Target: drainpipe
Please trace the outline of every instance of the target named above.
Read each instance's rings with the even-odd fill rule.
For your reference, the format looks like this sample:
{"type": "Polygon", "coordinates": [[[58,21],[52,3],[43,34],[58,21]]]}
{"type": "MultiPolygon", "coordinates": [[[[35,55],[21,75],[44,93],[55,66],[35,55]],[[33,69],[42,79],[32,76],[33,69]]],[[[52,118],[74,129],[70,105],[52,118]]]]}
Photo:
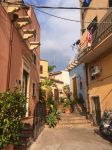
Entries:
{"type": "Polygon", "coordinates": [[[17,14],[13,14],[11,18],[11,24],[10,33],[9,46],[9,51],[8,64],[7,78],[7,90],[11,89],[10,88],[10,85],[11,73],[12,57],[13,43],[13,36],[14,26],[14,22],[18,19],[18,15],[17,14]]]}

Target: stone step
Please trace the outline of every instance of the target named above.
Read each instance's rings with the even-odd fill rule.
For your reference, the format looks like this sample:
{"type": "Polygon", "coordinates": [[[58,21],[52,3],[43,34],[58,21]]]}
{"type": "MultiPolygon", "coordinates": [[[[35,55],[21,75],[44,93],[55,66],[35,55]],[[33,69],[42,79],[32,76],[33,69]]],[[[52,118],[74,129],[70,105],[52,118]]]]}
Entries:
{"type": "Polygon", "coordinates": [[[77,116],[73,115],[61,115],[62,118],[85,118],[83,119],[87,118],[85,116],[75,115],[77,116]]]}
{"type": "Polygon", "coordinates": [[[78,118],[74,117],[76,118],[70,118],[72,117],[68,118],[65,118],[61,117],[61,120],[87,120],[84,118],[78,118]]]}
{"type": "Polygon", "coordinates": [[[58,128],[80,128],[84,127],[82,128],[91,127],[91,125],[89,124],[77,124],[79,125],[73,124],[65,124],[61,125],[59,124],[55,127],[58,128]]]}
{"type": "Polygon", "coordinates": [[[81,121],[83,120],[79,121],[74,120],[72,121],[68,121],[64,120],[66,121],[59,121],[60,124],[65,124],[63,123],[68,124],[66,123],[70,124],[73,123],[71,124],[75,123],[73,124],[79,124],[90,123],[86,120],[85,120],[81,121]]]}

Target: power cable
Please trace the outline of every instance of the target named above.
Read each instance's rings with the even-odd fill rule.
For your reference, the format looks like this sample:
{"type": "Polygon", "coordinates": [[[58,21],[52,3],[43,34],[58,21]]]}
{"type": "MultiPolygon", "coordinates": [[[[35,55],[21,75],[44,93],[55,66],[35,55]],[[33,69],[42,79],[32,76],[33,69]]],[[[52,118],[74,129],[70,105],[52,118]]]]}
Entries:
{"type": "MultiPolygon", "coordinates": [[[[5,2],[2,3],[6,3],[10,5],[18,5],[24,8],[25,7],[32,6],[32,7],[40,12],[48,15],[59,19],[70,21],[80,23],[81,21],[68,18],[62,17],[49,13],[39,9],[42,8],[47,8],[52,9],[53,8],[66,9],[66,8],[69,9],[79,9],[79,7],[57,7],[43,6],[39,6],[31,4],[25,3],[27,4],[19,3],[5,2]]],[[[94,22],[97,24],[103,24],[112,23],[112,22],[94,22]]],[[[108,7],[106,8],[93,8],[96,9],[112,9],[112,8],[108,7]]],[[[86,21],[83,23],[91,23],[91,21],[86,21]]],[[[83,7],[83,9],[86,8],[84,9],[88,9],[87,7],[83,7]]],[[[82,9],[81,7],[80,9],[82,9]]],[[[90,9],[92,8],[88,8],[90,9]]]]}
{"type": "Polygon", "coordinates": [[[70,10],[68,9],[72,10],[77,9],[75,10],[85,9],[98,10],[106,10],[104,9],[108,10],[106,9],[112,9],[111,7],[61,7],[57,6],[59,7],[55,6],[42,6],[38,5],[40,6],[28,3],[24,4],[25,3],[21,3],[15,2],[16,3],[10,2],[4,2],[2,3],[6,3],[10,5],[20,5],[24,7],[29,6],[35,7],[36,8],[49,9],[65,9],[70,10]]]}
{"type": "MultiPolygon", "coordinates": [[[[44,11],[37,8],[34,8],[40,12],[48,15],[59,19],[66,20],[74,22],[80,23],[81,21],[68,18],[58,16],[44,11]]],[[[103,24],[112,23],[112,22],[95,22],[93,23],[99,24],[103,24]]],[[[91,23],[93,21],[89,22],[91,21],[87,21],[83,23],[91,23]]]]}
{"type": "Polygon", "coordinates": [[[37,8],[34,8],[40,12],[48,15],[56,18],[66,20],[75,22],[79,22],[80,24],[80,21],[71,19],[58,16],[47,12],[41,10],[37,8]]]}

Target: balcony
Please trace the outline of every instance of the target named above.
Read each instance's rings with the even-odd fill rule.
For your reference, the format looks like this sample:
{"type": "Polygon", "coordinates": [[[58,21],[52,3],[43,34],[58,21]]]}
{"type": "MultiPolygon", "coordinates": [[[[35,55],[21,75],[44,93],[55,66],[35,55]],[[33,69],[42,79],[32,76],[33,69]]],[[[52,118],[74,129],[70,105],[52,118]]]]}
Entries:
{"type": "Polygon", "coordinates": [[[24,30],[19,30],[20,33],[23,39],[24,40],[28,40],[28,39],[33,37],[36,33],[35,29],[28,29],[30,30],[22,29],[24,30]]]}
{"type": "Polygon", "coordinates": [[[29,16],[19,16],[18,21],[17,19],[17,23],[16,23],[18,28],[21,28],[31,23],[31,20],[29,16]]]}
{"type": "Polygon", "coordinates": [[[27,42],[27,45],[30,51],[31,50],[32,51],[36,49],[40,46],[40,42],[27,42]]]}
{"type": "Polygon", "coordinates": [[[91,61],[100,56],[104,53],[110,51],[110,49],[112,46],[111,41],[112,43],[112,10],[109,10],[107,13],[102,19],[99,23],[96,30],[94,32],[92,36],[92,43],[91,47],[89,47],[86,45],[82,46],[84,47],[79,48],[79,52],[78,59],[81,63],[82,62],[86,63],[91,61]]]}

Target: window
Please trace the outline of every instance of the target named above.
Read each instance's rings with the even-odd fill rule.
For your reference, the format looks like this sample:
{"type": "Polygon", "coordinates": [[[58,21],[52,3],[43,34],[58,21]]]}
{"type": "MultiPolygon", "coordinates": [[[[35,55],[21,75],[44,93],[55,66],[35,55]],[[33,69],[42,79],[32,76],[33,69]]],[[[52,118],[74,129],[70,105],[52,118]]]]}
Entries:
{"type": "Polygon", "coordinates": [[[25,70],[23,70],[23,77],[22,88],[22,92],[27,98],[28,86],[28,81],[29,75],[27,71],[25,70]]]}
{"type": "Polygon", "coordinates": [[[112,0],[109,0],[109,7],[112,7],[112,0]]]}
{"type": "Polygon", "coordinates": [[[89,31],[91,30],[93,34],[94,32],[97,28],[97,15],[92,21],[87,28],[89,31]]]}
{"type": "Polygon", "coordinates": [[[43,74],[43,67],[44,66],[40,65],[40,74],[43,74]]]}
{"type": "Polygon", "coordinates": [[[33,97],[36,96],[36,85],[37,84],[33,83],[32,88],[32,95],[33,97]]]}
{"type": "Polygon", "coordinates": [[[33,62],[36,66],[36,54],[33,53],[33,62]]]}
{"type": "Polygon", "coordinates": [[[83,89],[83,85],[81,80],[80,83],[80,89],[83,89]]]}

